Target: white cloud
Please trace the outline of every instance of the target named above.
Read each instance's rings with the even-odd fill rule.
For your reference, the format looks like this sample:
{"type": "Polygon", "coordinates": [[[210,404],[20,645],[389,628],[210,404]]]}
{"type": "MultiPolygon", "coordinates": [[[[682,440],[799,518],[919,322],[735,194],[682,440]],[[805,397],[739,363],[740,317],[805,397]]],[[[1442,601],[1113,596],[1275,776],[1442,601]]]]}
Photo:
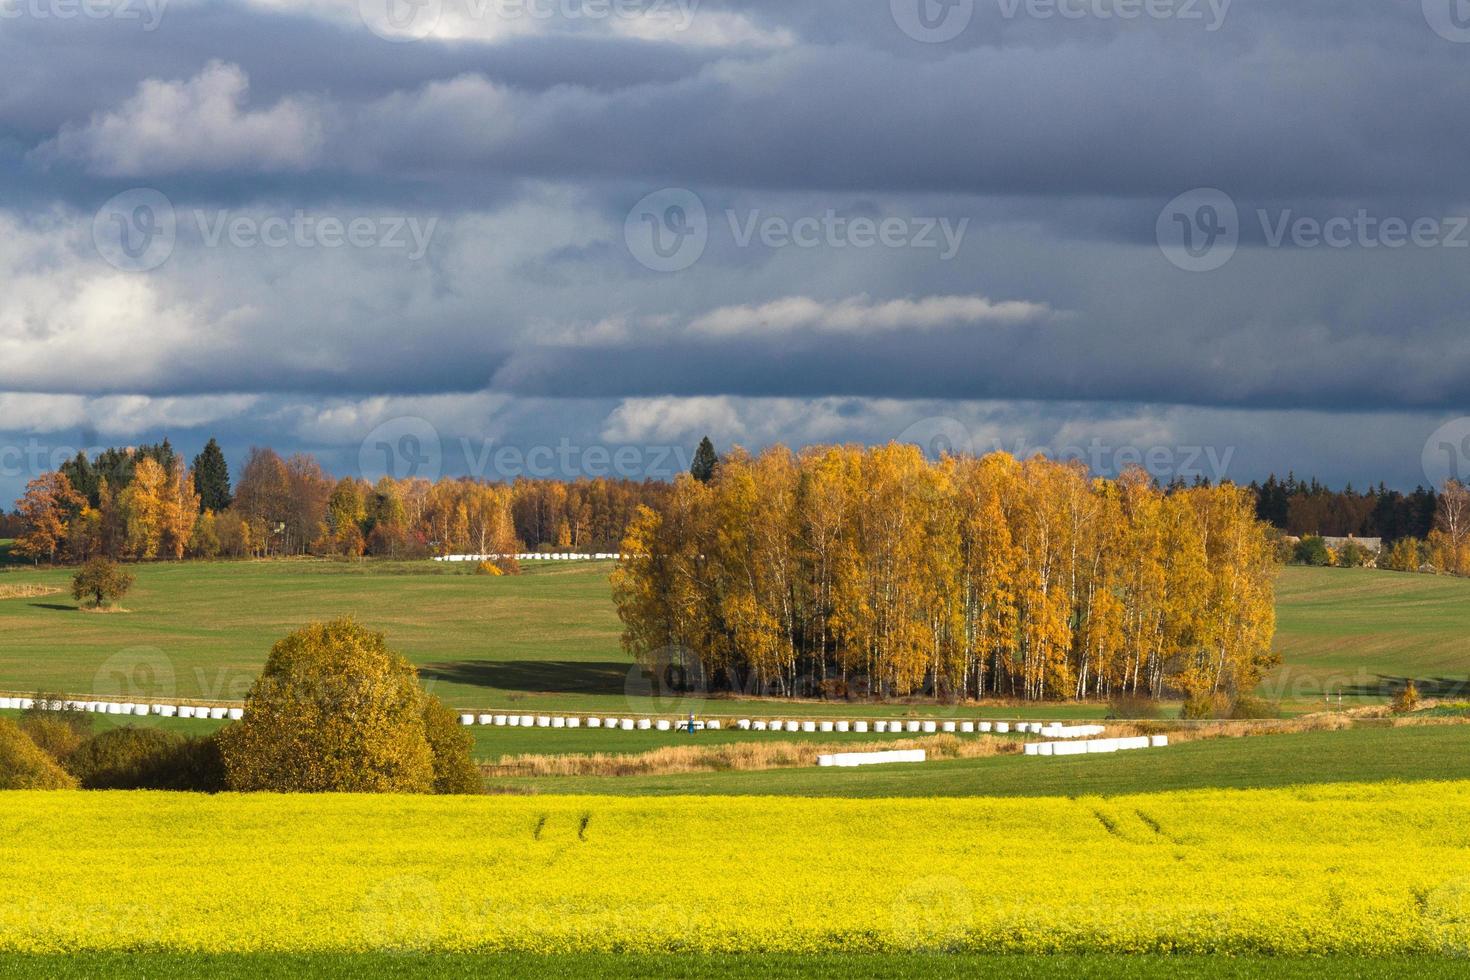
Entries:
{"type": "Polygon", "coordinates": [[[979,295],[928,296],[917,299],[900,299],[874,303],[866,294],[832,302],[825,302],[801,296],[788,297],[757,305],[737,305],[718,308],[695,319],[689,326],[690,333],[721,337],[783,334],[806,330],[842,334],[862,335],[910,329],[927,330],[959,326],[1007,325],[1044,320],[1054,314],[1048,304],[1019,301],[994,302],[979,295]]]}
{"type": "Polygon", "coordinates": [[[216,171],[236,170],[289,171],[306,169],[316,162],[323,143],[323,123],[318,109],[297,98],[284,98],[269,109],[247,109],[249,79],[239,66],[213,61],[188,81],[144,80],[131,98],[115,111],[99,113],[84,125],[68,125],[38,151],[41,158],[58,157],[84,162],[93,173],[109,176],[147,176],[193,170],[216,171]]]}
{"type": "Polygon", "coordinates": [[[172,428],[193,428],[245,415],[259,400],[254,395],[224,395],[153,397],[137,395],[91,397],[69,394],[0,392],[0,428],[12,432],[52,433],[73,429],[89,429],[106,436],[127,437],[167,431],[172,428]]]}

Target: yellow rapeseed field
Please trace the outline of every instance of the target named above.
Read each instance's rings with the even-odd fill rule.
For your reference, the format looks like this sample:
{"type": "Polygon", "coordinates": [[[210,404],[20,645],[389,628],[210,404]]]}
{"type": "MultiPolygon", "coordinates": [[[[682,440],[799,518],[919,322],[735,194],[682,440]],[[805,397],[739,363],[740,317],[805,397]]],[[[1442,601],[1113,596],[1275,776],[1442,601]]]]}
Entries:
{"type": "Polygon", "coordinates": [[[205,950],[847,951],[934,948],[1004,951],[1465,953],[1470,946],[1470,783],[1453,783],[1174,793],[1102,799],[835,800],[782,798],[442,797],[295,796],[72,792],[0,794],[0,950],[146,949],[205,950]]]}

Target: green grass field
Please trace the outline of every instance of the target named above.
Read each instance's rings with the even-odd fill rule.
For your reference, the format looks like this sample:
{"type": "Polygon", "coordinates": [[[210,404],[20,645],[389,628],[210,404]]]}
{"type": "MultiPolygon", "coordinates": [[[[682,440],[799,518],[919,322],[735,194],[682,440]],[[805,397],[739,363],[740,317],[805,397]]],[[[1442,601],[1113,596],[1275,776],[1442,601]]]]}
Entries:
{"type": "Polygon", "coordinates": [[[1391,728],[1366,727],[1342,731],[1206,740],[1162,748],[1105,755],[1051,758],[1014,755],[856,768],[793,769],[612,777],[550,777],[492,780],[491,785],[549,794],[646,795],[762,795],[853,797],[1014,797],[1136,794],[1209,788],[1252,789],[1331,783],[1470,779],[1470,726],[1391,728]]]}
{"type": "MultiPolygon", "coordinates": [[[[138,566],[126,613],[102,614],[79,612],[68,595],[0,600],[0,689],[234,700],[243,696],[274,640],[306,621],[348,614],[388,633],[392,644],[419,665],[426,683],[455,707],[537,711],[701,713],[727,716],[804,713],[813,717],[945,714],[943,706],[816,704],[654,698],[618,645],[620,626],[607,592],[608,563],[530,564],[521,577],[477,577],[464,567],[425,563],[300,561],[162,563],[138,566]]],[[[1261,693],[1296,712],[1384,699],[1404,679],[1413,678],[1426,696],[1456,694],[1470,685],[1470,580],[1369,570],[1287,567],[1279,582],[1277,648],[1286,663],[1265,680],[1261,693]]],[[[991,718],[1097,718],[1105,712],[1101,705],[1055,704],[963,712],[991,718]]],[[[37,584],[66,588],[70,572],[13,565],[0,570],[0,585],[37,584]]]]}

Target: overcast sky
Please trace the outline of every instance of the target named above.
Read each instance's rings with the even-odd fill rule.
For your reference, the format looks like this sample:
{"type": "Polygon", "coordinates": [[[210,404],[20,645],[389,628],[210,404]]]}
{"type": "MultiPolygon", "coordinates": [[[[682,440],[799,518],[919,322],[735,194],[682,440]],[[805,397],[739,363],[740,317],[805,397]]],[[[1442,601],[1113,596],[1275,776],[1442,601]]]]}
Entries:
{"type": "Polygon", "coordinates": [[[707,432],[718,446],[909,439],[931,446],[1079,455],[1104,473],[1138,460],[1157,473],[1252,479],[1274,472],[1408,488],[1465,470],[1470,415],[1470,25],[1451,0],[745,0],[245,0],[0,0],[0,502],[73,448],[171,438],[190,453],[214,434],[237,465],[252,444],[315,452],[337,473],[669,476],[707,432]]]}

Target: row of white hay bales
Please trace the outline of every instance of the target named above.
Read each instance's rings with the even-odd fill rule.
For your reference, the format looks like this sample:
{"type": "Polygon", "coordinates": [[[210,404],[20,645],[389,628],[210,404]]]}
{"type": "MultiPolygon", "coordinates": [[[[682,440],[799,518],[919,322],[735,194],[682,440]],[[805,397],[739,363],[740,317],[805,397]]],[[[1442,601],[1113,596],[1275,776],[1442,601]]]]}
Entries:
{"type": "Polygon", "coordinates": [[[921,763],[927,760],[926,752],[922,750],[887,750],[868,752],[838,753],[818,756],[818,767],[854,767],[868,765],[899,763],[921,763]]]}
{"type": "MultiPolygon", "coordinates": [[[[163,717],[195,718],[221,720],[240,720],[243,716],[243,709],[238,707],[200,706],[163,703],[153,703],[65,700],[47,705],[53,710],[82,711],[92,713],[114,715],[141,716],[155,715],[163,717]]],[[[29,710],[36,705],[33,698],[0,697],[0,710],[29,710]]]]}
{"type": "Polygon", "coordinates": [[[802,732],[908,733],[923,734],[946,733],[971,734],[975,733],[992,734],[1034,734],[1057,738],[1074,738],[1089,734],[1100,734],[1103,730],[1102,726],[1081,726],[1067,727],[1055,722],[1000,722],[965,720],[924,720],[914,719],[845,721],[802,721],[741,719],[735,723],[740,730],[802,732]]]}
{"type": "Polygon", "coordinates": [[[581,561],[594,560],[620,560],[622,556],[618,553],[567,554],[561,553],[523,553],[519,554],[471,554],[439,556],[432,559],[441,562],[471,562],[494,561],[506,558],[513,558],[518,561],[553,560],[581,561]]]}
{"type": "Polygon", "coordinates": [[[1169,746],[1168,736],[1164,735],[1141,736],[1085,740],[1068,742],[1043,742],[1026,744],[1024,754],[1030,756],[1056,756],[1097,754],[1169,746]]]}
{"type": "MultiPolygon", "coordinates": [[[[462,726],[479,725],[483,726],[555,729],[578,729],[583,728],[621,730],[648,730],[667,731],[688,729],[690,722],[686,719],[663,719],[596,716],[572,716],[486,713],[463,713],[458,717],[462,726]]],[[[721,720],[694,720],[694,730],[721,730],[721,720]]]]}
{"type": "MultiPolygon", "coordinates": [[[[755,719],[738,719],[734,724],[737,730],[793,733],[978,734],[1035,734],[1050,738],[1071,739],[1102,733],[1102,726],[1063,726],[1059,723],[1021,722],[1014,723],[966,720],[819,720],[755,719]]],[[[666,719],[464,712],[459,715],[463,726],[530,727],[549,729],[600,728],[623,730],[653,730],[664,731],[686,729],[689,724],[688,718],[666,719]]],[[[720,730],[723,724],[719,719],[694,720],[695,730],[720,730]]]]}

